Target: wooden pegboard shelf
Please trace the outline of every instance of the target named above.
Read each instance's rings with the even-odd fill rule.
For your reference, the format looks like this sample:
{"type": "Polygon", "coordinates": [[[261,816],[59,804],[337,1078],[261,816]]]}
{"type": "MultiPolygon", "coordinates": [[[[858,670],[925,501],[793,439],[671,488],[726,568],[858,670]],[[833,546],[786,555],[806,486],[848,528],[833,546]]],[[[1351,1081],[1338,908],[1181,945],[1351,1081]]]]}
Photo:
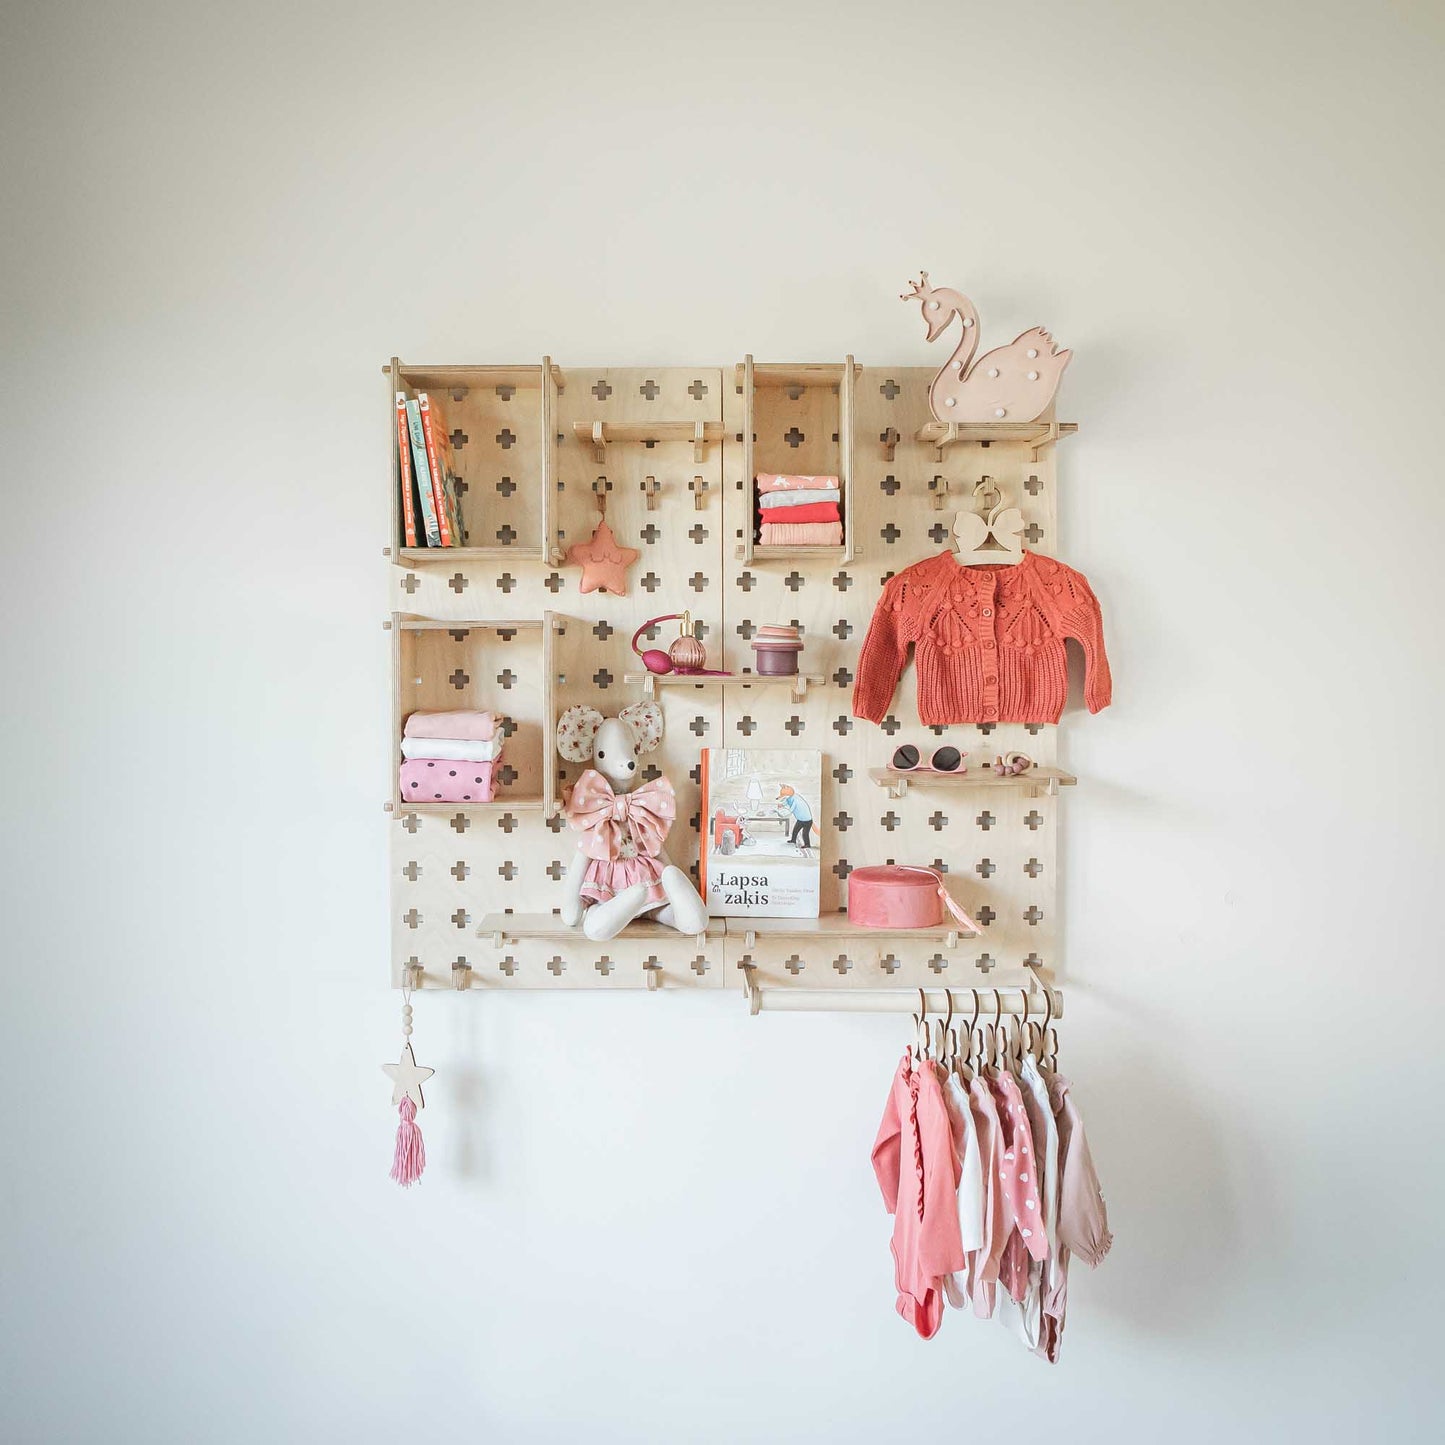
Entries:
{"type": "Polygon", "coordinates": [[[936,773],[924,770],[901,771],[890,768],[870,768],[867,773],[873,781],[887,790],[890,797],[899,798],[905,796],[910,786],[926,787],[969,788],[1020,792],[1027,796],[1056,796],[1061,787],[1077,785],[1077,777],[1055,767],[1036,766],[1021,774],[1001,776],[993,772],[991,767],[984,765],[959,773],[936,773]]]}
{"type": "Polygon", "coordinates": [[[420,815],[482,814],[527,813],[546,812],[549,805],[545,799],[536,795],[507,795],[500,793],[491,802],[464,801],[458,802],[404,802],[398,805],[390,801],[384,804],[385,810],[401,817],[414,813],[420,815]]]}
{"type": "Polygon", "coordinates": [[[1075,433],[1079,424],[1070,422],[1062,423],[1046,418],[1023,423],[946,423],[931,421],[916,430],[914,440],[934,446],[937,461],[942,462],[946,449],[957,444],[1006,442],[1023,443],[1030,447],[1035,461],[1044,447],[1054,444],[1063,436],[1075,433]]]}
{"type": "MultiPolygon", "coordinates": [[[[439,563],[463,566],[479,563],[504,561],[522,563],[542,563],[550,560],[541,547],[513,546],[487,546],[477,547],[466,546],[449,548],[417,548],[403,547],[396,550],[395,557],[401,565],[414,566],[439,563]]],[[[386,549],[384,555],[392,557],[392,549],[386,549]]]]}
{"type": "Polygon", "coordinates": [[[632,924],[613,939],[596,941],[587,938],[580,928],[566,926],[558,914],[528,914],[494,913],[484,916],[477,928],[477,936],[491,940],[494,947],[499,948],[525,940],[558,940],[600,946],[604,944],[659,940],[685,941],[691,946],[703,947],[711,940],[721,939],[725,932],[725,920],[711,919],[705,934],[685,934],[660,923],[645,921],[632,924]]]}
{"type": "Polygon", "coordinates": [[[822,915],[817,918],[782,919],[772,918],[734,918],[726,920],[728,937],[741,937],[745,948],[754,949],[760,941],[795,940],[818,942],[849,939],[877,941],[902,940],[915,943],[938,942],[951,949],[958,945],[960,938],[976,937],[961,931],[956,924],[914,929],[886,929],[859,927],[844,913],[822,915]]]}
{"type": "Polygon", "coordinates": [[[655,674],[648,672],[629,672],[624,675],[624,682],[630,685],[641,684],[646,695],[654,695],[657,686],[742,687],[787,687],[794,701],[803,702],[810,686],[821,686],[825,680],[820,674],[800,674],[771,676],[754,673],[740,673],[716,676],[681,674],[655,674]]]}
{"type": "Polygon", "coordinates": [[[746,548],[740,546],[737,550],[738,560],[750,560],[755,563],[765,563],[771,561],[795,561],[799,560],[826,561],[831,564],[850,560],[847,546],[765,546],[753,543],[750,558],[745,556],[746,548]]]}

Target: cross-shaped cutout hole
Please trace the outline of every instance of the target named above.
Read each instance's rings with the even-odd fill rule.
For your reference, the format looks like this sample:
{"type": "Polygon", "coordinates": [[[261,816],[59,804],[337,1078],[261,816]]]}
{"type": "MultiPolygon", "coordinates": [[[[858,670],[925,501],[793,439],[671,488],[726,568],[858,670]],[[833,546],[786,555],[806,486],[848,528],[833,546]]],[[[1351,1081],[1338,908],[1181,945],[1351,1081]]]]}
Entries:
{"type": "Polygon", "coordinates": [[[880,966],[884,972],[890,976],[897,972],[900,966],[900,960],[894,955],[890,953],[880,958],[880,966]]]}
{"type": "Polygon", "coordinates": [[[656,574],[649,570],[641,580],[641,584],[646,591],[650,594],[656,591],[661,584],[661,580],[656,574]]]}
{"type": "MultiPolygon", "coordinates": [[[[517,866],[513,860],[508,859],[498,866],[497,873],[506,881],[512,881],[517,875],[518,871],[517,866]]],[[[456,866],[460,868],[465,866],[460,862],[456,866]]],[[[466,875],[459,875],[459,881],[466,875]]]]}
{"type": "Polygon", "coordinates": [[[709,971],[709,962],[706,955],[699,954],[694,957],[689,966],[700,978],[709,971]]]}
{"type": "Polygon", "coordinates": [[[422,870],[420,864],[415,860],[410,860],[404,866],[401,871],[408,881],[415,883],[420,878],[422,870]]]}
{"type": "Polygon", "coordinates": [[[737,635],[745,640],[749,640],[755,635],[757,628],[753,621],[749,618],[745,618],[735,629],[737,635]]]}
{"type": "Polygon", "coordinates": [[[470,676],[462,668],[458,667],[449,676],[448,680],[455,690],[462,691],[470,682],[470,676]]]}
{"type": "Polygon", "coordinates": [[[517,818],[509,812],[502,814],[498,821],[497,826],[509,836],[519,826],[517,818]]]}
{"type": "Polygon", "coordinates": [[[464,860],[459,860],[448,870],[458,882],[462,882],[466,880],[470,873],[470,869],[464,860]]]}
{"type": "Polygon", "coordinates": [[[841,975],[846,976],[851,970],[853,966],[852,961],[846,954],[840,954],[833,960],[832,967],[841,975]]]}
{"type": "Polygon", "coordinates": [[[986,737],[996,730],[997,724],[992,722],[977,723],[977,730],[982,736],[986,737]]]}
{"type": "Polygon", "coordinates": [[[990,859],[985,857],[978,862],[975,866],[975,870],[982,878],[986,879],[992,876],[997,870],[997,865],[990,859]]]}
{"type": "Polygon", "coordinates": [[[851,685],[855,676],[845,667],[840,666],[832,676],[832,680],[837,688],[844,689],[851,685]]]}
{"type": "Polygon", "coordinates": [[[708,586],[708,579],[702,571],[697,571],[688,579],[688,583],[691,589],[700,594],[708,586]]]}
{"type": "Polygon", "coordinates": [[[900,394],[901,389],[896,382],[891,378],[886,380],[879,387],[880,393],[884,396],[886,400],[892,401],[900,394]]]}
{"type": "Polygon", "coordinates": [[[845,593],[853,584],[853,580],[850,574],[845,571],[840,571],[833,577],[833,584],[840,592],[845,593]]]}
{"type": "Polygon", "coordinates": [[[595,967],[597,972],[605,977],[610,976],[615,966],[609,956],[604,954],[595,961],[595,967]]]}
{"type": "Polygon", "coordinates": [[[614,675],[607,669],[603,667],[593,674],[593,681],[595,685],[601,689],[605,689],[609,688],[614,680],[614,675]]]}
{"type": "Polygon", "coordinates": [[[555,977],[559,977],[565,970],[566,964],[560,955],[555,955],[547,961],[546,966],[549,972],[555,977]]]}
{"type": "Polygon", "coordinates": [[[470,825],[470,819],[466,814],[459,812],[449,820],[449,824],[459,835],[465,833],[470,825]]]}
{"type": "Polygon", "coordinates": [[[415,930],[419,927],[423,920],[423,916],[415,907],[411,907],[406,913],[402,915],[402,920],[409,929],[415,930]]]}
{"type": "Polygon", "coordinates": [[[689,529],[688,536],[695,545],[700,545],[707,540],[709,533],[700,523],[696,523],[693,527],[689,529]]]}
{"type": "Polygon", "coordinates": [[[986,975],[992,971],[997,965],[996,961],[990,953],[985,952],[976,958],[975,965],[979,971],[986,975]]]}
{"type": "Polygon", "coordinates": [[[845,882],[853,869],[851,863],[845,858],[840,858],[833,866],[832,871],[839,881],[845,882]]]}
{"type": "Polygon", "coordinates": [[[756,577],[749,571],[743,571],[736,579],[737,586],[746,593],[750,592],[756,584],[756,577]]]}
{"type": "Polygon", "coordinates": [[[563,584],[563,580],[560,574],[552,570],[544,580],[543,585],[554,595],[559,592],[563,584]]]}
{"type": "Polygon", "coordinates": [[[832,770],[832,775],[839,784],[846,784],[851,780],[854,775],[853,771],[844,763],[840,763],[832,770]]]}
{"type": "Polygon", "coordinates": [[[1039,859],[1032,857],[1023,866],[1023,871],[1032,879],[1037,879],[1043,871],[1043,866],[1039,859]]]}
{"type": "Polygon", "coordinates": [[[504,546],[509,546],[513,544],[519,534],[508,524],[504,524],[495,534],[497,540],[504,546]]]}
{"type": "Polygon", "coordinates": [[[459,427],[455,427],[450,434],[450,441],[454,450],[460,450],[465,447],[469,440],[469,435],[459,427]]]}
{"type": "Polygon", "coordinates": [[[410,595],[414,594],[420,586],[420,580],[414,573],[407,573],[401,580],[400,586],[410,595]]]}
{"type": "Polygon", "coordinates": [[[935,545],[942,545],[947,541],[950,534],[950,529],[940,522],[936,522],[929,529],[928,536],[935,545]]]}
{"type": "Polygon", "coordinates": [[[944,955],[940,953],[935,953],[928,961],[928,966],[936,975],[940,975],[948,968],[948,961],[944,955]]]}
{"type": "Polygon", "coordinates": [[[805,434],[800,431],[796,426],[792,426],[783,436],[783,440],[791,447],[797,449],[806,438],[805,434]]]}
{"type": "Polygon", "coordinates": [[[801,589],[805,582],[804,577],[794,569],[783,579],[785,584],[791,591],[795,593],[801,589]]]}
{"type": "Polygon", "coordinates": [[[986,808],[976,819],[977,824],[982,830],[987,831],[993,827],[997,820],[986,808]]]}
{"type": "Polygon", "coordinates": [[[464,908],[458,908],[451,916],[451,920],[455,926],[459,929],[465,928],[469,921],[469,916],[464,908]]]}
{"type": "Polygon", "coordinates": [[[516,683],[520,679],[508,668],[496,676],[497,683],[505,690],[510,690],[516,683]]]}
{"type": "Polygon", "coordinates": [[[695,715],[689,725],[689,729],[696,736],[701,738],[708,729],[709,725],[707,720],[699,715],[695,715]]]}
{"type": "Polygon", "coordinates": [[[1037,968],[1043,966],[1043,959],[1036,953],[1032,952],[1022,961],[1026,967],[1037,968]]]}
{"type": "Polygon", "coordinates": [[[880,530],[879,536],[889,545],[893,545],[902,535],[902,531],[891,521],[880,530]]]}
{"type": "Polygon", "coordinates": [[[834,816],[833,821],[833,825],[839,832],[846,832],[852,824],[853,820],[849,814],[845,811],[841,811],[834,816]]]}
{"type": "Polygon", "coordinates": [[[736,724],[738,730],[746,737],[750,737],[757,727],[756,722],[748,715],[744,715],[736,724]]]}
{"type": "Polygon", "coordinates": [[[700,401],[708,392],[708,388],[704,382],[700,379],[695,379],[686,390],[696,400],[700,401]]]}
{"type": "Polygon", "coordinates": [[[468,579],[460,572],[456,572],[449,580],[447,585],[458,595],[465,591],[468,584],[468,579]]]}
{"type": "Polygon", "coordinates": [[[988,904],[984,904],[977,912],[974,920],[982,927],[989,927],[997,917],[997,913],[988,904]]]}
{"type": "Polygon", "coordinates": [[[794,739],[804,730],[805,724],[801,718],[795,714],[790,716],[784,726],[785,730],[789,732],[794,739]]]}
{"type": "Polygon", "coordinates": [[[1030,925],[1028,926],[1034,927],[1043,920],[1044,915],[1037,905],[1031,905],[1023,914],[1024,921],[1030,925]]]}
{"type": "Polygon", "coordinates": [[[1025,825],[1032,831],[1036,831],[1040,828],[1044,821],[1043,815],[1032,809],[1024,818],[1025,825]]]}
{"type": "Polygon", "coordinates": [[[654,380],[648,379],[639,388],[640,394],[646,399],[650,401],[655,399],[660,393],[660,388],[654,380]]]}
{"type": "Polygon", "coordinates": [[[795,953],[790,956],[784,963],[784,967],[795,977],[802,971],[805,965],[800,956],[795,953]]]}
{"type": "Polygon", "coordinates": [[[613,388],[609,385],[605,379],[599,379],[591,389],[593,395],[599,400],[606,400],[613,393],[613,388]]]}
{"type": "Polygon", "coordinates": [[[935,831],[940,831],[948,825],[949,820],[947,816],[940,811],[936,810],[929,818],[929,825],[935,831]]]}
{"type": "Polygon", "coordinates": [[[1032,546],[1036,546],[1044,537],[1043,529],[1035,522],[1030,522],[1023,530],[1023,538],[1032,546]]]}
{"type": "Polygon", "coordinates": [[[655,523],[650,522],[642,529],[640,534],[646,545],[654,545],[660,538],[662,533],[655,523]]]}
{"type": "Polygon", "coordinates": [[[880,818],[880,824],[884,829],[890,833],[895,830],[900,826],[901,820],[898,815],[890,810],[880,818]]]}
{"type": "Polygon", "coordinates": [[[496,484],[496,491],[505,498],[510,498],[517,490],[517,485],[510,476],[503,476],[496,484]]]}
{"type": "Polygon", "coordinates": [[[1037,496],[1042,489],[1042,484],[1039,478],[1036,474],[1030,474],[1026,479],[1024,484],[1026,489],[1031,496],[1037,496]]]}
{"type": "Polygon", "coordinates": [[[565,872],[565,865],[559,860],[553,859],[549,864],[545,871],[550,878],[555,882],[560,880],[565,872]]]}
{"type": "Polygon", "coordinates": [[[514,445],[517,440],[516,434],[512,433],[509,428],[504,426],[502,430],[496,435],[496,443],[504,449],[509,449],[514,445]]]}
{"type": "Polygon", "coordinates": [[[509,978],[515,975],[517,965],[517,961],[512,955],[507,955],[502,958],[499,963],[499,968],[502,973],[509,978]]]}
{"type": "Polygon", "coordinates": [[[895,476],[888,474],[880,482],[881,489],[890,497],[894,496],[900,489],[901,485],[895,476]]]}
{"type": "Polygon", "coordinates": [[[504,572],[501,576],[496,579],[496,585],[504,594],[508,594],[517,587],[518,583],[510,574],[504,572]]]}
{"type": "Polygon", "coordinates": [[[846,641],[852,634],[853,628],[847,619],[840,618],[835,624],[831,630],[836,637],[840,640],[846,641]]]}
{"type": "Polygon", "coordinates": [[[900,730],[901,730],[902,724],[896,716],[888,714],[879,726],[890,738],[900,730]]]}
{"type": "Polygon", "coordinates": [[[845,736],[852,731],[852,720],[848,717],[844,715],[839,715],[832,724],[833,730],[840,736],[845,736]]]}

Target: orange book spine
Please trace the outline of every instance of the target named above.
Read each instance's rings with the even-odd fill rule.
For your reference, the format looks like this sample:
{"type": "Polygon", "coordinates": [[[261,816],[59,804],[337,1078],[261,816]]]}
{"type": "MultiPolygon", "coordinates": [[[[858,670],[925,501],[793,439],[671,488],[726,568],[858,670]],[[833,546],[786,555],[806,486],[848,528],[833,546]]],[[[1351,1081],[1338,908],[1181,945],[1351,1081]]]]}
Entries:
{"type": "Polygon", "coordinates": [[[404,394],[399,391],[396,396],[398,447],[403,523],[403,546],[417,547],[417,536],[415,510],[413,495],[410,446],[404,394]]]}
{"type": "Polygon", "coordinates": [[[427,456],[431,473],[430,484],[437,512],[442,547],[450,547],[456,544],[450,525],[445,488],[445,478],[435,433],[434,412],[424,392],[419,398],[427,456]]]}

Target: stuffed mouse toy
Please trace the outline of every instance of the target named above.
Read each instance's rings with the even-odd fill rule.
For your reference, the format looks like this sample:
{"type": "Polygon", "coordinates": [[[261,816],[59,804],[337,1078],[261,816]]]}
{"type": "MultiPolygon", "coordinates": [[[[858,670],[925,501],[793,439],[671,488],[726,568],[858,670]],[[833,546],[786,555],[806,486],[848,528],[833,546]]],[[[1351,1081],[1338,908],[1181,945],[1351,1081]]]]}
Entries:
{"type": "Polygon", "coordinates": [[[650,918],[689,934],[703,933],[708,923],[708,910],[687,875],[669,860],[664,844],[676,814],[675,790],[665,777],[639,786],[639,757],[657,750],[663,736],[662,710],[656,702],[643,702],[623,708],[616,718],[606,718],[594,708],[579,704],[564,711],[557,726],[557,752],[569,762],[593,762],[567,794],[563,810],[570,827],[580,835],[576,854],[566,876],[562,920],[571,927],[580,923],[587,937],[599,941],[611,939],[637,918],[650,918]]]}

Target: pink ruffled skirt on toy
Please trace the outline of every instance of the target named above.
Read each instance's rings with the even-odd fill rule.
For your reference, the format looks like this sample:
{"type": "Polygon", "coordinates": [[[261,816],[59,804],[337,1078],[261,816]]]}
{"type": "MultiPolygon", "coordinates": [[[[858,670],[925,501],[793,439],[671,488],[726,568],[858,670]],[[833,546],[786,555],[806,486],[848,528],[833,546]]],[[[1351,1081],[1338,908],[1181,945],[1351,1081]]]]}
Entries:
{"type": "Polygon", "coordinates": [[[589,903],[603,902],[637,883],[649,884],[647,899],[649,904],[661,904],[667,902],[667,895],[659,882],[665,866],[659,858],[641,856],[613,861],[594,859],[589,862],[580,896],[589,903]]]}

